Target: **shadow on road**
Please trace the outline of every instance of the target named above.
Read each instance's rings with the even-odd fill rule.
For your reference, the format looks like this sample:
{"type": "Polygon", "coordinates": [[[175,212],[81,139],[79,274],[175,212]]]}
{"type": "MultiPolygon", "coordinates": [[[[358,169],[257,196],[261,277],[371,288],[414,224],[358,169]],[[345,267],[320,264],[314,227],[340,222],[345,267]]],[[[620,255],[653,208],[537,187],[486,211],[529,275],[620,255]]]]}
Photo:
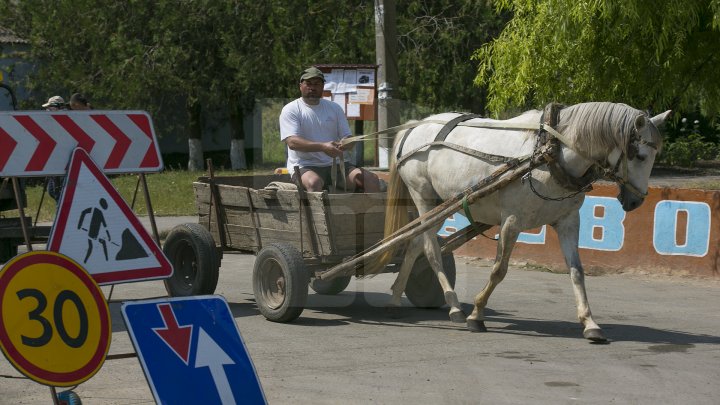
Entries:
{"type": "MultiPolygon", "coordinates": [[[[403,307],[390,309],[384,306],[390,299],[390,294],[370,292],[344,292],[334,296],[310,294],[303,314],[288,325],[309,326],[339,326],[351,324],[373,324],[398,327],[416,327],[436,329],[465,330],[465,323],[453,323],[449,320],[447,307],[431,309],[417,308],[403,297],[403,307]],[[333,315],[332,319],[314,316],[312,312],[333,315]]],[[[652,351],[672,351],[674,346],[681,351],[696,344],[720,344],[720,336],[692,333],[674,330],[667,330],[637,325],[613,323],[600,324],[610,342],[634,342],[652,344],[648,349],[652,351]]],[[[582,327],[578,322],[560,321],[549,319],[531,319],[519,317],[485,308],[485,321],[489,335],[493,333],[578,339],[582,336],[582,327]]],[[[245,301],[228,303],[234,318],[258,316],[259,312],[254,299],[250,298],[245,301]]],[[[112,332],[124,332],[126,328],[121,316],[119,303],[111,303],[112,332]]],[[[463,310],[467,315],[472,311],[473,305],[467,303],[462,305],[463,310]]]]}
{"type": "MultiPolygon", "coordinates": [[[[301,316],[290,324],[309,326],[339,326],[352,323],[363,324],[378,324],[386,326],[407,327],[417,327],[454,330],[465,329],[465,324],[455,324],[449,320],[447,307],[432,309],[417,308],[404,298],[402,308],[390,310],[384,306],[391,299],[389,294],[369,292],[345,292],[335,296],[309,295],[305,310],[301,316]],[[335,319],[320,318],[312,316],[312,311],[339,316],[335,319]]],[[[692,333],[674,330],[666,330],[630,324],[606,323],[600,325],[611,342],[635,342],[666,346],[650,347],[652,351],[662,351],[667,345],[677,345],[680,351],[695,344],[720,344],[719,336],[692,333]]],[[[578,339],[582,337],[582,327],[579,322],[560,321],[548,319],[530,319],[518,317],[486,308],[485,314],[488,333],[516,334],[578,339]]],[[[229,304],[235,317],[257,315],[258,311],[254,300],[250,299],[249,302],[229,304]]],[[[463,311],[468,315],[472,310],[472,304],[462,304],[463,311]]]]}

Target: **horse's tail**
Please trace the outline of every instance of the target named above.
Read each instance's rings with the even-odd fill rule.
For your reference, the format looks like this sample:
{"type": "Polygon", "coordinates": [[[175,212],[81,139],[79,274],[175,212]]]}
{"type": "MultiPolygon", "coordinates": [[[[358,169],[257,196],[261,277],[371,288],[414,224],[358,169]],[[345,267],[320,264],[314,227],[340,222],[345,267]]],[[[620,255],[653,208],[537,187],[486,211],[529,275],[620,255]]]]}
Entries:
{"type": "MultiPolygon", "coordinates": [[[[386,238],[408,223],[408,202],[410,201],[407,187],[400,176],[397,165],[397,160],[393,152],[391,160],[388,183],[384,235],[386,238]]],[[[379,274],[394,256],[395,248],[391,248],[383,253],[373,262],[368,263],[364,269],[364,275],[369,276],[379,274]]],[[[397,148],[397,144],[405,135],[407,131],[399,133],[396,137],[393,151],[397,148]]]]}

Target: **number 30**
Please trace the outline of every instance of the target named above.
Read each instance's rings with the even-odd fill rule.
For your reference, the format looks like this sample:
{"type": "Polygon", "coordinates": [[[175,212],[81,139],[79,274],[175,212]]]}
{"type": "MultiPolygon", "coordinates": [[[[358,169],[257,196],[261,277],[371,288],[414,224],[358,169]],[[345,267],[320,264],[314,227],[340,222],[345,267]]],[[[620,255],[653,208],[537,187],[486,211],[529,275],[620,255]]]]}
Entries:
{"type": "MultiPolygon", "coordinates": [[[[87,312],[79,296],[71,290],[62,290],[55,299],[53,307],[53,319],[57,329],[57,333],[65,344],[73,348],[80,348],[85,342],[88,335],[88,319],[87,312]],[[73,337],[69,335],[65,327],[62,315],[63,307],[66,301],[73,303],[78,313],[80,325],[77,336],[73,337]]],[[[47,299],[43,293],[36,289],[24,289],[17,292],[17,295],[20,300],[30,297],[36,299],[37,305],[33,310],[28,313],[28,319],[39,322],[42,326],[43,332],[37,337],[30,337],[21,335],[22,343],[28,346],[35,347],[40,347],[49,343],[52,337],[53,330],[50,321],[41,315],[47,307],[47,299]]]]}

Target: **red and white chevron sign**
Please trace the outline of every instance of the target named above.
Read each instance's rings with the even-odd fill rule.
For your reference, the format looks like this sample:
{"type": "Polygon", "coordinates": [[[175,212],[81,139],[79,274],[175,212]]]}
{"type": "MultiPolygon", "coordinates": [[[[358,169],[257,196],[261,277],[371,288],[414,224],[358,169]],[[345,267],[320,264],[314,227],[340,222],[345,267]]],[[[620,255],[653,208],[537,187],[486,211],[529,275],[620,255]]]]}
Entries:
{"type": "Polygon", "coordinates": [[[0,112],[0,176],[7,177],[65,175],[72,152],[76,147],[80,147],[89,153],[94,162],[106,173],[125,173],[158,172],[163,170],[163,164],[150,116],[145,111],[28,111],[0,112]]]}

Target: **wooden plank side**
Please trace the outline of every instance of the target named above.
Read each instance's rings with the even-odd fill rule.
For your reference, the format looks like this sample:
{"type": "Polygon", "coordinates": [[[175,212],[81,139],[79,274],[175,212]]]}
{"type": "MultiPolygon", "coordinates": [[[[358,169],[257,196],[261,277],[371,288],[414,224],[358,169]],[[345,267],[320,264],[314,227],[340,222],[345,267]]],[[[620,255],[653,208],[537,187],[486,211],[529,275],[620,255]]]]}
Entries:
{"type": "Polygon", "coordinates": [[[330,221],[332,226],[331,232],[334,236],[334,242],[339,254],[354,254],[374,244],[383,238],[384,231],[385,209],[386,197],[385,193],[359,194],[329,194],[330,221]]]}
{"type": "MultiPolygon", "coordinates": [[[[262,189],[257,190],[243,185],[258,184],[256,180],[243,179],[239,180],[232,180],[216,178],[226,221],[228,245],[233,248],[257,251],[259,247],[276,242],[289,243],[298,248],[300,247],[299,230],[303,229],[303,246],[307,252],[313,245],[310,240],[310,234],[314,239],[321,256],[344,254],[351,254],[364,249],[382,239],[384,229],[385,201],[385,193],[363,194],[341,194],[307,193],[307,200],[311,212],[312,232],[307,232],[307,223],[300,224],[298,192],[294,190],[282,190],[270,191],[262,189]]],[[[200,223],[211,229],[214,237],[218,238],[218,225],[209,205],[211,196],[209,184],[201,182],[193,183],[200,223]]]]}
{"type": "Polygon", "coordinates": [[[353,212],[385,212],[386,198],[386,193],[356,193],[354,194],[329,194],[328,197],[330,206],[334,209],[346,209],[353,212]]]}
{"type": "Polygon", "coordinates": [[[384,215],[362,214],[335,215],[332,217],[333,223],[333,230],[335,235],[343,235],[354,234],[360,232],[370,233],[375,232],[384,232],[384,215]]]}
{"type": "MultiPolygon", "coordinates": [[[[282,182],[291,183],[290,176],[286,174],[282,175],[274,175],[233,176],[215,176],[214,179],[216,184],[221,185],[238,186],[256,189],[261,189],[268,185],[271,182],[282,182]]],[[[198,178],[198,182],[202,182],[206,183],[209,182],[209,177],[203,176],[198,178]]]]}

